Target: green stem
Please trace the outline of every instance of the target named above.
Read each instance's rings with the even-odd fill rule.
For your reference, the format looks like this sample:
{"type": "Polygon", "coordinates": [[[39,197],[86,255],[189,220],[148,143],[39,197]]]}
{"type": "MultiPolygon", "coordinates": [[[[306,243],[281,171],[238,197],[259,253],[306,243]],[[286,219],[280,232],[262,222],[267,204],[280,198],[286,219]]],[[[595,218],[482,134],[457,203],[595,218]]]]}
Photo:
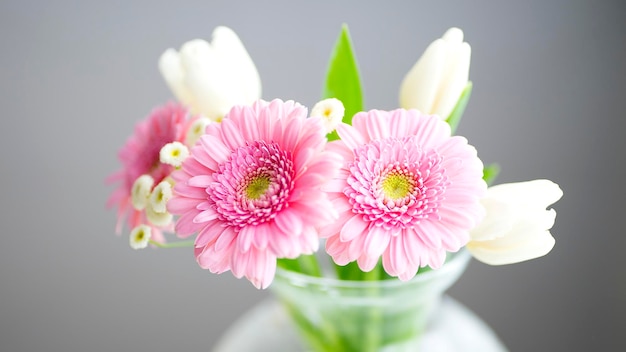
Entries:
{"type": "Polygon", "coordinates": [[[187,247],[191,247],[194,245],[194,241],[180,241],[168,243],[160,243],[153,240],[149,240],[149,243],[157,247],[162,248],[172,248],[187,247]]]}
{"type": "Polygon", "coordinates": [[[362,272],[358,266],[357,262],[351,262],[344,266],[340,266],[333,263],[333,265],[335,268],[337,276],[340,280],[346,280],[359,281],[361,280],[362,272]]]}
{"type": "Polygon", "coordinates": [[[302,255],[295,259],[288,259],[284,258],[278,259],[277,265],[282,268],[288,270],[311,276],[317,277],[321,277],[322,275],[321,267],[316,256],[314,255],[302,255]]]}
{"type": "MultiPolygon", "coordinates": [[[[379,350],[381,343],[381,332],[384,327],[382,325],[382,313],[379,307],[373,306],[367,308],[365,319],[362,320],[363,328],[363,335],[366,340],[366,342],[363,347],[367,349],[363,352],[374,352],[379,350]]],[[[364,281],[376,281],[381,280],[383,268],[382,267],[382,263],[379,261],[375,267],[371,271],[362,273],[361,280],[364,281]]],[[[379,286],[372,286],[365,291],[366,295],[372,297],[377,297],[381,294],[379,286]]]]}
{"type": "Polygon", "coordinates": [[[303,273],[311,276],[320,277],[322,276],[322,272],[321,267],[317,258],[315,255],[302,255],[297,259],[300,261],[300,265],[303,273]]]}
{"type": "Polygon", "coordinates": [[[380,272],[379,268],[380,264],[378,264],[378,265],[374,267],[375,268],[368,272],[363,272],[361,277],[361,281],[375,281],[380,280],[380,272]]]}

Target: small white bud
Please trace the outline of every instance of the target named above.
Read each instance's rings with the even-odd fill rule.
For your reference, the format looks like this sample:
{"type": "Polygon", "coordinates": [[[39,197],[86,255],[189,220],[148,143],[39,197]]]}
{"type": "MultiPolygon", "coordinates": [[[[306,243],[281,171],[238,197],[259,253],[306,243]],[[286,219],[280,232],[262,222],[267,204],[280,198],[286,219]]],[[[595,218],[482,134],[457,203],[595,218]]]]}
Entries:
{"type": "Polygon", "coordinates": [[[326,132],[329,133],[335,130],[336,128],[342,120],[345,112],[344,104],[339,100],[335,98],[328,98],[330,99],[325,99],[315,104],[315,105],[311,111],[311,117],[318,117],[322,118],[326,132]]]}
{"type": "Polygon", "coordinates": [[[160,151],[160,160],[162,163],[171,165],[175,167],[180,167],[185,159],[189,156],[189,151],[187,147],[181,143],[177,141],[166,144],[162,147],[160,151]]]}
{"type": "Polygon", "coordinates": [[[145,208],[148,202],[148,198],[150,194],[152,187],[154,183],[154,179],[149,175],[142,175],[136,179],[132,187],[131,192],[131,202],[133,206],[136,210],[141,210],[145,208]]]}
{"type": "Polygon", "coordinates": [[[152,208],[155,212],[159,213],[163,213],[167,211],[166,206],[167,203],[172,196],[172,187],[170,183],[166,181],[162,181],[154,188],[150,196],[150,204],[152,208]]]}
{"type": "Polygon", "coordinates": [[[141,249],[146,248],[148,244],[151,237],[151,230],[150,226],[143,224],[145,225],[140,225],[136,227],[131,231],[130,236],[130,244],[131,248],[136,249],[141,249]]]}
{"type": "Polygon", "coordinates": [[[208,118],[203,116],[194,121],[187,132],[186,141],[185,140],[187,147],[193,147],[201,136],[205,133],[206,126],[213,122],[208,118]]]}
{"type": "Polygon", "coordinates": [[[145,209],[146,216],[153,225],[161,227],[169,225],[173,219],[173,215],[167,211],[163,212],[157,212],[152,206],[152,204],[148,204],[145,209]]]}

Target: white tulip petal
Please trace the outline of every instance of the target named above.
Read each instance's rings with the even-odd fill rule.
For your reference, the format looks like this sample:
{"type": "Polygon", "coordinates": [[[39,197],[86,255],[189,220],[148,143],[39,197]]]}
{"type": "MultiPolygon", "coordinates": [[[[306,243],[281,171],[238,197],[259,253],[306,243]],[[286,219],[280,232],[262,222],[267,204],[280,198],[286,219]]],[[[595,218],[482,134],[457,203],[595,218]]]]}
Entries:
{"type": "Polygon", "coordinates": [[[248,105],[259,99],[261,94],[261,82],[255,66],[243,45],[235,33],[227,27],[217,27],[213,33],[212,43],[199,39],[192,40],[184,44],[178,53],[172,49],[163,54],[160,63],[160,68],[169,86],[179,100],[184,104],[188,106],[192,114],[201,114],[214,121],[220,121],[234,105],[244,104],[248,105]]]}
{"type": "MultiPolygon", "coordinates": [[[[199,40],[187,43],[181,50],[181,58],[183,66],[187,73],[185,83],[195,95],[195,104],[196,112],[204,115],[214,121],[220,121],[234,104],[249,104],[253,101],[244,101],[242,93],[245,89],[241,85],[239,66],[236,58],[213,47],[207,42],[199,40]]],[[[221,47],[226,47],[223,43],[221,47]]]]}
{"type": "Polygon", "coordinates": [[[185,105],[189,105],[192,103],[193,99],[192,95],[187,88],[184,83],[185,74],[182,68],[179,55],[175,50],[170,48],[165,51],[161,56],[159,60],[159,69],[168,86],[178,100],[185,105]]]}
{"type": "Polygon", "coordinates": [[[191,65],[203,66],[210,61],[213,55],[211,45],[206,41],[202,39],[194,39],[183,44],[180,50],[180,56],[183,67],[187,68],[191,65]]]}
{"type": "Polygon", "coordinates": [[[549,231],[545,231],[539,236],[534,236],[536,240],[524,242],[514,247],[499,247],[494,245],[488,241],[482,242],[472,242],[466,246],[468,250],[477,260],[490,265],[499,265],[512,264],[537,258],[545,255],[551,251],[555,244],[555,240],[552,236],[549,231]]]}
{"type": "Polygon", "coordinates": [[[499,185],[489,188],[485,197],[481,202],[487,211],[487,215],[481,224],[471,231],[471,239],[467,246],[468,250],[479,260],[488,264],[495,265],[510,264],[535,258],[545,255],[553,248],[555,241],[548,230],[553,226],[556,216],[556,211],[552,209],[546,210],[546,207],[555,202],[563,195],[558,185],[548,180],[531,181],[499,185]]]}
{"type": "Polygon", "coordinates": [[[511,229],[505,236],[501,236],[492,240],[482,242],[489,242],[490,246],[501,248],[513,248],[521,245],[525,243],[536,241],[539,234],[541,234],[550,229],[554,222],[556,212],[552,210],[550,211],[545,211],[537,217],[527,217],[513,225],[511,229]]]}
{"type": "Polygon", "coordinates": [[[221,26],[213,30],[212,41],[212,46],[222,57],[226,69],[232,80],[236,82],[236,89],[240,92],[241,100],[238,104],[249,104],[261,97],[261,84],[259,75],[255,65],[241,41],[234,31],[227,27],[221,26]]]}
{"type": "Polygon", "coordinates": [[[442,39],[438,39],[429,45],[422,56],[406,75],[402,83],[400,91],[400,107],[407,109],[416,109],[424,113],[431,113],[434,101],[438,92],[438,88],[442,79],[447,49],[447,45],[442,39]]]}
{"type": "Polygon", "coordinates": [[[218,55],[213,49],[208,42],[200,39],[196,39],[188,42],[183,45],[180,52],[181,64],[186,74],[184,83],[193,94],[192,112],[195,114],[202,114],[215,121],[222,113],[222,109],[219,109],[218,104],[223,99],[224,91],[223,87],[226,73],[223,70],[223,64],[218,55]]]}
{"type": "Polygon", "coordinates": [[[462,43],[459,45],[449,46],[446,65],[447,69],[444,72],[444,76],[441,83],[437,101],[433,104],[432,113],[439,115],[444,119],[447,119],[456,105],[469,79],[469,74],[471,55],[471,49],[468,43],[462,43]]]}
{"type": "Polygon", "coordinates": [[[456,27],[451,27],[446,31],[442,37],[442,39],[451,44],[460,44],[463,42],[464,34],[462,30],[456,27]]]}
{"type": "Polygon", "coordinates": [[[563,192],[557,184],[549,180],[543,179],[529,181],[504,184],[493,186],[488,189],[488,196],[503,200],[510,199],[516,199],[517,202],[523,204],[539,204],[546,207],[558,201],[562,197],[563,192]]]}
{"type": "Polygon", "coordinates": [[[514,224],[509,220],[514,215],[516,210],[513,205],[491,198],[484,198],[481,203],[489,216],[485,217],[482,222],[472,229],[470,233],[472,241],[482,241],[491,240],[503,236],[511,230],[514,224]]]}
{"type": "Polygon", "coordinates": [[[463,31],[454,27],[447,30],[443,37],[432,42],[422,56],[408,73],[402,83],[400,91],[400,106],[406,109],[417,109],[424,113],[438,115],[443,119],[447,119],[457,103],[468,82],[471,51],[469,44],[463,42],[463,31]]]}

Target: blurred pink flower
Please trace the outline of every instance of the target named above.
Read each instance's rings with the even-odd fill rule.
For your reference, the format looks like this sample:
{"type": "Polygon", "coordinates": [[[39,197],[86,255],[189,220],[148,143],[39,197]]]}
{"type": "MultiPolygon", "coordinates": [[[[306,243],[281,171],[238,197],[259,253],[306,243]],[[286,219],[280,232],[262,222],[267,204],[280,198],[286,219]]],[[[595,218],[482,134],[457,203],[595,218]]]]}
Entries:
{"type": "Polygon", "coordinates": [[[160,151],[162,147],[171,142],[178,141],[184,141],[189,127],[194,120],[188,117],[188,110],[178,103],[170,103],[163,106],[155,108],[148,117],[135,125],[134,132],[127,140],[125,144],[118,152],[118,158],[122,164],[122,169],[110,175],[106,180],[107,184],[119,183],[118,187],[114,190],[107,202],[108,207],[117,206],[117,215],[118,219],[115,232],[120,233],[126,218],[130,229],[143,224],[151,226],[152,230],[152,239],[158,242],[163,242],[162,229],[170,230],[172,229],[155,226],[148,221],[144,210],[135,210],[131,201],[131,191],[134,183],[141,175],[148,175],[152,177],[155,186],[169,176],[174,169],[172,166],[160,162],[160,151]]]}
{"type": "Polygon", "coordinates": [[[169,212],[181,215],[176,224],[176,231],[182,238],[198,232],[195,242],[195,255],[200,266],[214,273],[221,273],[231,270],[238,279],[244,276],[258,288],[266,288],[273,280],[277,258],[294,258],[302,254],[310,254],[317,250],[319,244],[318,227],[332,223],[337,217],[326,194],[320,190],[322,184],[334,177],[341,164],[339,155],[324,150],[326,144],[325,131],[320,118],[307,118],[307,109],[291,101],[274,100],[270,102],[258,101],[251,106],[234,106],[220,124],[210,124],[179,171],[172,174],[175,181],[174,195],[168,204],[169,212]]]}
{"type": "Polygon", "coordinates": [[[330,143],[328,149],[339,153],[347,160],[338,177],[326,187],[335,209],[339,211],[339,221],[321,230],[322,237],[327,237],[326,249],[337,264],[343,265],[355,260],[363,271],[372,271],[381,256],[386,273],[404,280],[412,278],[420,267],[429,266],[436,269],[443,264],[447,251],[456,252],[469,241],[469,231],[483,218],[484,210],[479,202],[487,187],[482,177],[483,166],[474,147],[468,145],[465,138],[451,135],[449,126],[434,115],[424,115],[415,110],[398,109],[390,112],[374,110],[356,114],[351,125],[343,124],[336,128],[341,140],[330,143]]]}

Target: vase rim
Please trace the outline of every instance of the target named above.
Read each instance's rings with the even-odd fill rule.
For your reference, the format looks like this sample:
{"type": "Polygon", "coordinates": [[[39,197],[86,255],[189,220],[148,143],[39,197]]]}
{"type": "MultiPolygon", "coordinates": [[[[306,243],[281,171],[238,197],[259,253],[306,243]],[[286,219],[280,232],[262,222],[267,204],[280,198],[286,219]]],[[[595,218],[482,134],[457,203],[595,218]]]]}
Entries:
{"type": "Polygon", "coordinates": [[[365,281],[347,280],[343,280],[332,277],[322,277],[312,276],[293,271],[288,270],[278,267],[276,269],[276,277],[281,277],[290,280],[296,280],[311,285],[343,287],[348,288],[364,288],[372,286],[379,286],[389,287],[400,286],[415,283],[422,283],[444,275],[451,272],[465,268],[471,258],[471,254],[464,248],[456,252],[447,253],[448,258],[440,268],[430,270],[421,274],[417,274],[411,279],[407,281],[403,281],[396,278],[384,280],[365,281]]]}

